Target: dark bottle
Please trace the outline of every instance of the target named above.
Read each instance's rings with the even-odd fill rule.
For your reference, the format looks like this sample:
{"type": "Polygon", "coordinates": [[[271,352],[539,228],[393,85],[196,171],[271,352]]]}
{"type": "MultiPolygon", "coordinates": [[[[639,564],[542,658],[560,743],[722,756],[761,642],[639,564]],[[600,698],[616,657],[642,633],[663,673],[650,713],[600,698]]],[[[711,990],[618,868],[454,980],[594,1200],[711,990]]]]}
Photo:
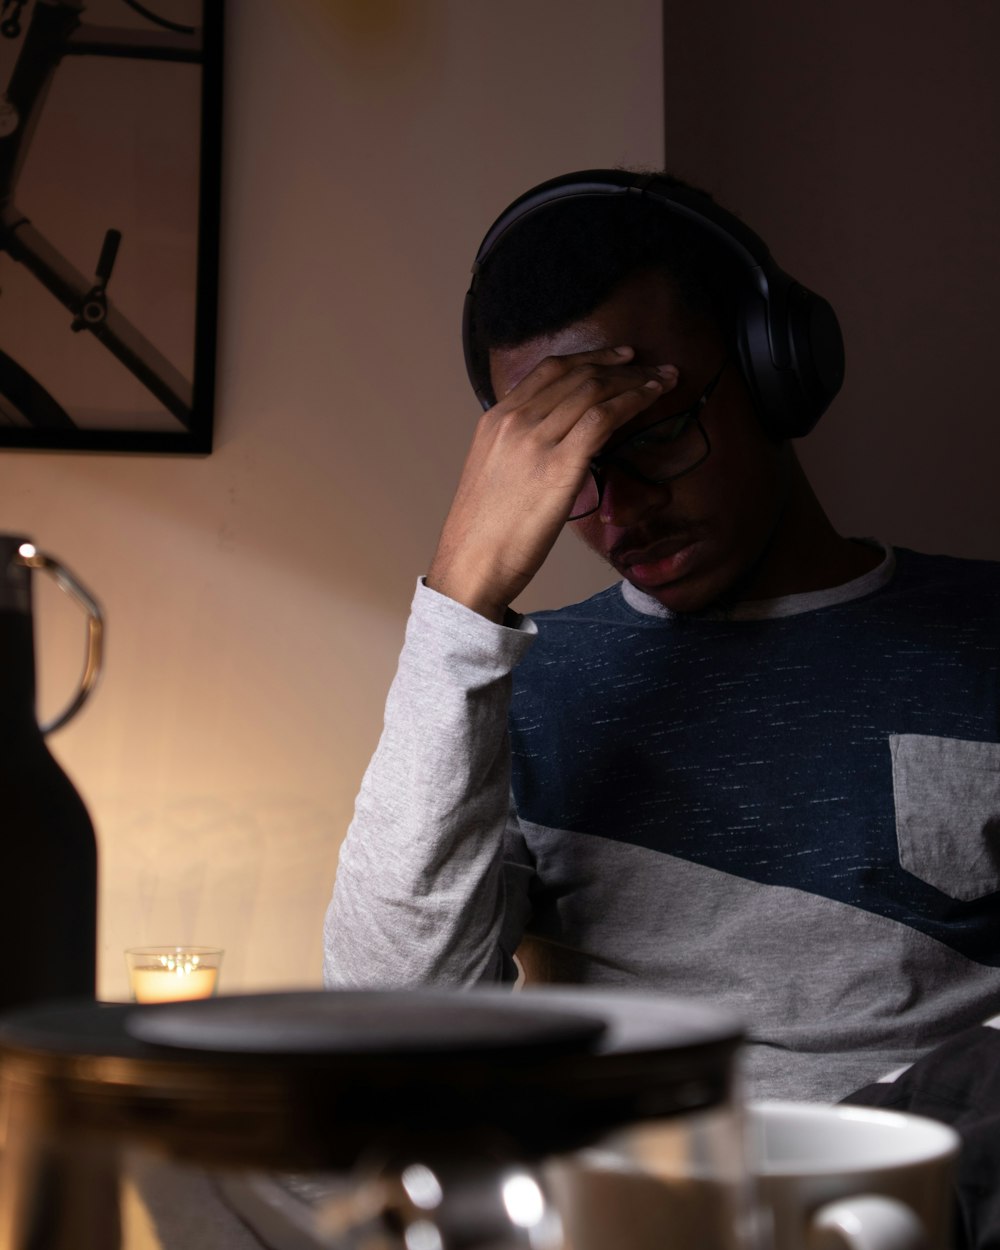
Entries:
{"type": "Polygon", "coordinates": [[[97,895],[97,855],[93,825],[79,794],[48,749],[44,734],[65,723],[82,706],[99,670],[102,624],[98,606],[72,575],[22,537],[0,534],[0,882],[0,1011],[53,998],[95,998],[97,895]],[[43,730],[37,723],[35,704],[35,667],[31,580],[34,569],[48,572],[88,610],[90,631],[87,668],[75,699],[57,720],[43,730]]]}

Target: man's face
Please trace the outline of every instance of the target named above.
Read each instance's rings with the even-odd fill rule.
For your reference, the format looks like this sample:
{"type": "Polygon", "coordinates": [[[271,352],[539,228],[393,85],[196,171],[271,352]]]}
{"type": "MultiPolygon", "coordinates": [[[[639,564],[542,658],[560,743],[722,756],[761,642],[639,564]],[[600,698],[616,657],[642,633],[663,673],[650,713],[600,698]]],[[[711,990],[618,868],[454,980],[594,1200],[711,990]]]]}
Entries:
{"type": "MultiPolygon", "coordinates": [[[[710,456],[692,472],[660,486],[638,481],[608,464],[601,506],[597,513],[571,524],[579,536],[632,584],[676,612],[696,612],[742,592],[764,558],[778,528],[787,496],[791,455],[787,445],[769,441],[753,411],[736,359],[732,359],[700,415],[712,446],[710,456]]],[[[650,271],[633,276],[620,285],[612,297],[585,318],[558,331],[514,347],[492,350],[489,365],[496,395],[503,396],[543,358],[620,345],[633,346],[637,363],[678,367],[678,385],[613,436],[607,451],[650,423],[692,407],[726,359],[726,349],[717,332],[704,322],[696,322],[683,310],[667,277],[650,271]]]]}

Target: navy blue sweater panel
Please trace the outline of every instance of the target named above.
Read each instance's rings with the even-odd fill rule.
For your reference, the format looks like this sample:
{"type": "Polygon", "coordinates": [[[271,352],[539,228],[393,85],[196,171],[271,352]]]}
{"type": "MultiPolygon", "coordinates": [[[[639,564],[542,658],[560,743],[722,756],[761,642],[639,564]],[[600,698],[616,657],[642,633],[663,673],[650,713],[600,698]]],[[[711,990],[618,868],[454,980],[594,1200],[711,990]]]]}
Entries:
{"type": "Polygon", "coordinates": [[[523,819],[551,828],[631,843],[756,882],[804,890],[905,923],[981,963],[1000,967],[1000,925],[997,894],[962,903],[901,868],[896,836],[890,734],[915,734],[991,743],[1000,742],[1000,565],[897,550],[897,569],[889,584],[863,598],[799,614],[757,621],[645,615],[628,606],[617,585],[576,606],[532,615],[540,630],[536,644],[515,673],[511,721],[514,801],[523,819]]]}

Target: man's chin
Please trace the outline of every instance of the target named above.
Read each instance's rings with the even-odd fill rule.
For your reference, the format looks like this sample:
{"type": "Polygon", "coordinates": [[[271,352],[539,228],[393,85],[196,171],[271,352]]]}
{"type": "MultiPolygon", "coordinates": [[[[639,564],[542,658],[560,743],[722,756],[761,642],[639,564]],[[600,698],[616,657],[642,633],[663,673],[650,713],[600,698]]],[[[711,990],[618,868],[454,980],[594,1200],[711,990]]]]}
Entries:
{"type": "Polygon", "coordinates": [[[687,576],[658,586],[640,583],[626,574],[625,578],[634,588],[671,611],[682,615],[695,614],[707,611],[717,606],[720,596],[715,590],[706,586],[697,576],[687,576]]]}
{"type": "Polygon", "coordinates": [[[619,570],[622,576],[637,590],[653,599],[672,612],[685,615],[725,609],[740,597],[734,583],[739,580],[727,576],[724,570],[697,565],[682,573],[676,573],[668,579],[659,580],[650,576],[648,568],[642,569],[637,577],[634,569],[619,570]]]}

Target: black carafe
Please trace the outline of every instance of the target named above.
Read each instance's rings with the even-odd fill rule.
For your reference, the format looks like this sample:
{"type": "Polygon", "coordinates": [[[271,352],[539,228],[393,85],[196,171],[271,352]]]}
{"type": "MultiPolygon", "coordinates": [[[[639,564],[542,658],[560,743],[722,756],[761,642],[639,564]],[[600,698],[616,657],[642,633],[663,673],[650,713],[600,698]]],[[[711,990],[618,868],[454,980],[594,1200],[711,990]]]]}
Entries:
{"type": "Polygon", "coordinates": [[[0,870],[3,887],[0,896],[0,1011],[55,998],[95,998],[97,898],[97,855],[93,824],[78,793],[45,744],[45,733],[64,724],[81,706],[94,683],[100,664],[102,621],[97,604],[69,572],[22,537],[0,534],[0,870]],[[81,685],[73,701],[51,725],[41,728],[36,720],[32,577],[34,569],[47,572],[86,609],[89,623],[88,661],[81,685]]]}

